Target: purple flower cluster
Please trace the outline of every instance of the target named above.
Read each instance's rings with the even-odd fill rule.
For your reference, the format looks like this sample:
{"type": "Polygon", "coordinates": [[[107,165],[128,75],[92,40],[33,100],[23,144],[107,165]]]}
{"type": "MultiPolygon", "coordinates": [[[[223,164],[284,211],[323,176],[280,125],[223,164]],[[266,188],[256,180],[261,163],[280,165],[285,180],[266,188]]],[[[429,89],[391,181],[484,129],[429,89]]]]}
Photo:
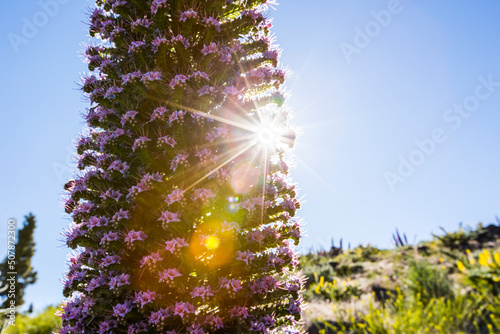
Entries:
{"type": "Polygon", "coordinates": [[[174,6],[168,1],[96,0],[96,8],[90,13],[89,36],[103,40],[101,44],[88,46],[84,53],[90,72],[83,77],[82,89],[91,103],[84,116],[88,129],[77,141],[78,175],[66,184],[65,210],[72,218],[72,224],[63,234],[69,247],[76,251],[63,282],[66,301],[61,316],[63,321],[59,333],[191,333],[195,334],[231,332],[256,333],[299,333],[303,285],[294,248],[300,241],[303,227],[295,215],[300,206],[295,185],[289,180],[286,146],[264,147],[255,140],[260,124],[271,123],[283,133],[288,130],[282,87],[286,72],[278,66],[279,52],[272,42],[266,10],[273,0],[237,1],[202,1],[174,6]]]}

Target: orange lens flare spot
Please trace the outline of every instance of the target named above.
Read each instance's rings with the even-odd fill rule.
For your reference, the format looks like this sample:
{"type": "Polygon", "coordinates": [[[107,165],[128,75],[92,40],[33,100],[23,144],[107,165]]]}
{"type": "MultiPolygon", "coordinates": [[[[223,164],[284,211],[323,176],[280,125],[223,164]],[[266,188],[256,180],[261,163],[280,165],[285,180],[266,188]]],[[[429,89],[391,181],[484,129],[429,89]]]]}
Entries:
{"type": "Polygon", "coordinates": [[[235,193],[241,194],[245,194],[250,192],[259,182],[259,178],[260,174],[258,169],[249,164],[244,164],[239,166],[232,170],[230,184],[235,193]]]}
{"type": "Polygon", "coordinates": [[[220,243],[220,239],[216,236],[215,235],[211,235],[207,237],[204,244],[207,249],[210,250],[215,250],[218,248],[219,248],[220,243]]]}
{"type": "Polygon", "coordinates": [[[233,232],[223,228],[222,223],[218,221],[210,221],[197,227],[196,231],[193,235],[189,242],[189,251],[191,259],[195,262],[200,262],[209,267],[210,268],[219,268],[233,261],[235,255],[234,252],[234,237],[233,232]]]}

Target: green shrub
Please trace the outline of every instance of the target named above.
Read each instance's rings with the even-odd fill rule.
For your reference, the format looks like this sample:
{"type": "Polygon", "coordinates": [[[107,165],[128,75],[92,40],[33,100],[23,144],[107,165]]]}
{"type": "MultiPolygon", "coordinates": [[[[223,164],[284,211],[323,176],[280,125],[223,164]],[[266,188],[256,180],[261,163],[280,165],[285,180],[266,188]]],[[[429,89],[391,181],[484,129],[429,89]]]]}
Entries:
{"type": "Polygon", "coordinates": [[[323,277],[327,281],[332,281],[335,277],[335,271],[331,265],[327,264],[320,265],[315,265],[304,268],[303,275],[307,277],[306,286],[307,287],[316,282],[318,282],[319,277],[323,277]]]}
{"type": "Polygon", "coordinates": [[[315,298],[324,299],[331,301],[338,301],[349,300],[354,297],[359,297],[362,292],[356,281],[346,280],[339,282],[335,280],[327,281],[322,275],[319,279],[315,275],[315,282],[309,286],[305,294],[306,297],[310,300],[315,298]]]}
{"type": "Polygon", "coordinates": [[[482,225],[478,224],[477,230],[472,230],[471,228],[467,228],[464,230],[461,225],[457,232],[448,232],[442,227],[439,228],[444,232],[444,235],[440,236],[433,234],[433,237],[438,240],[441,245],[447,248],[454,249],[463,249],[465,246],[466,248],[471,241],[476,239],[480,230],[482,230],[482,225]]]}
{"type": "Polygon", "coordinates": [[[349,252],[342,255],[343,258],[350,259],[353,263],[360,262],[368,261],[373,262],[375,261],[379,258],[376,256],[380,254],[380,250],[372,245],[368,244],[367,246],[363,246],[361,245],[349,251],[349,252]]]}
{"type": "Polygon", "coordinates": [[[395,299],[384,307],[379,306],[371,301],[368,306],[368,312],[357,320],[354,314],[343,314],[338,316],[352,320],[347,324],[341,324],[342,329],[339,333],[401,334],[432,333],[446,334],[453,333],[472,333],[481,331],[481,333],[495,333],[498,326],[498,320],[484,316],[487,306],[482,298],[476,295],[458,295],[455,299],[437,298],[431,298],[425,306],[419,293],[413,298],[407,298],[400,292],[395,299]]]}
{"type": "Polygon", "coordinates": [[[453,296],[452,282],[449,278],[446,271],[432,266],[432,265],[425,261],[415,261],[410,263],[407,273],[406,287],[412,296],[420,295],[420,299],[426,306],[432,298],[438,298],[442,297],[447,298],[452,298],[453,296]]]}
{"type": "Polygon", "coordinates": [[[463,261],[458,261],[457,264],[458,269],[465,275],[467,283],[477,292],[485,296],[489,296],[498,297],[500,293],[500,252],[496,252],[485,249],[475,257],[467,250],[468,259],[463,261]]]}
{"type": "Polygon", "coordinates": [[[49,306],[40,313],[31,317],[26,314],[20,314],[16,317],[15,326],[11,326],[6,330],[5,334],[50,334],[58,328],[61,324],[61,318],[55,315],[58,308],[53,306],[49,306]]]}
{"type": "Polygon", "coordinates": [[[340,277],[347,277],[357,273],[359,273],[363,271],[363,266],[359,265],[350,265],[346,263],[341,263],[335,270],[335,274],[340,277]]]}

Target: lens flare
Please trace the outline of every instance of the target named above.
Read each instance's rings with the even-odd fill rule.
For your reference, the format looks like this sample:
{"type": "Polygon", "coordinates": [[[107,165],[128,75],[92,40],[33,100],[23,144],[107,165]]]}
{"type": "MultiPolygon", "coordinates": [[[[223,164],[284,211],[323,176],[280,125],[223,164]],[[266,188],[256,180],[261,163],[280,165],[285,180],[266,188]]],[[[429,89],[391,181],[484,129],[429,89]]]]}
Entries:
{"type": "Polygon", "coordinates": [[[239,198],[237,197],[229,197],[228,200],[227,210],[230,212],[236,212],[239,208],[238,201],[239,203],[239,198]]]}
{"type": "Polygon", "coordinates": [[[231,171],[231,175],[230,184],[235,193],[240,194],[244,194],[249,193],[253,188],[259,184],[260,179],[260,175],[259,170],[250,164],[246,163],[245,164],[238,166],[231,171]]]}
{"type": "Polygon", "coordinates": [[[215,235],[211,235],[207,237],[205,241],[205,247],[209,250],[215,250],[218,248],[219,248],[220,243],[220,239],[216,236],[215,235]]]}
{"type": "Polygon", "coordinates": [[[216,219],[208,222],[204,223],[197,227],[195,232],[189,242],[190,261],[195,267],[197,263],[212,268],[219,268],[232,262],[234,258],[235,240],[233,231],[224,228],[224,223],[216,219]]]}
{"type": "Polygon", "coordinates": [[[276,133],[270,128],[265,127],[267,128],[262,128],[257,134],[257,138],[259,143],[262,145],[271,146],[275,144],[276,140],[276,133]]]}

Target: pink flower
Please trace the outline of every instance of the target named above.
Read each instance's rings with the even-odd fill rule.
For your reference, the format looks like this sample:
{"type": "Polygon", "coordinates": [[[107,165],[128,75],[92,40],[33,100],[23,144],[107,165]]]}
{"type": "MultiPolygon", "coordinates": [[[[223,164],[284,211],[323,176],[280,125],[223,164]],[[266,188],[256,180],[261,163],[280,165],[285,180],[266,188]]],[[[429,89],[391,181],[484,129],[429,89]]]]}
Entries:
{"type": "Polygon", "coordinates": [[[190,293],[193,298],[198,297],[202,297],[200,298],[204,299],[210,296],[213,296],[213,294],[210,286],[206,287],[205,286],[201,286],[199,287],[195,287],[190,293]]]}
{"type": "Polygon", "coordinates": [[[172,253],[174,253],[178,250],[189,245],[186,241],[185,239],[178,237],[178,238],[167,241],[166,244],[165,250],[169,251],[172,253]]]}
{"type": "Polygon", "coordinates": [[[113,232],[112,231],[105,233],[103,237],[101,239],[100,244],[106,245],[110,243],[111,242],[119,240],[119,237],[117,232],[113,232]]]}
{"type": "Polygon", "coordinates": [[[131,311],[131,305],[130,301],[128,301],[122,304],[118,304],[115,306],[113,306],[113,313],[115,316],[123,318],[127,313],[131,311]]]}
{"type": "Polygon", "coordinates": [[[250,330],[252,331],[265,333],[267,332],[267,328],[266,327],[263,323],[255,321],[252,321],[250,330]]]}
{"type": "Polygon", "coordinates": [[[104,199],[109,198],[113,199],[117,202],[118,202],[121,196],[124,196],[117,190],[110,189],[100,196],[100,197],[104,199]]]}
{"type": "Polygon", "coordinates": [[[170,312],[166,309],[160,309],[160,310],[156,312],[152,312],[149,318],[149,321],[154,324],[161,327],[166,318],[170,316],[170,312]]]}
{"type": "Polygon", "coordinates": [[[163,119],[163,118],[168,111],[169,110],[165,107],[159,107],[155,109],[151,115],[150,123],[156,119],[163,119]]]}
{"type": "Polygon", "coordinates": [[[196,153],[195,155],[200,159],[200,162],[202,166],[207,166],[210,162],[215,163],[218,161],[218,157],[212,153],[212,151],[208,148],[204,148],[196,153]]]}
{"type": "Polygon", "coordinates": [[[145,293],[144,291],[135,292],[135,296],[134,301],[136,304],[140,304],[141,308],[143,308],[145,304],[151,303],[156,299],[157,295],[157,293],[148,289],[145,293]]]}
{"type": "Polygon", "coordinates": [[[101,267],[107,267],[111,265],[116,263],[120,263],[121,259],[121,257],[117,255],[109,255],[104,258],[103,258],[101,263],[101,267]]]}
{"type": "Polygon", "coordinates": [[[180,222],[180,213],[176,213],[168,211],[163,211],[161,214],[160,218],[157,220],[162,221],[163,225],[168,224],[172,222],[180,222]]]}
{"type": "Polygon", "coordinates": [[[187,333],[190,334],[205,334],[205,332],[202,328],[200,324],[193,323],[188,327],[187,328],[187,333]]]}
{"type": "Polygon", "coordinates": [[[113,216],[112,221],[117,222],[124,219],[128,219],[130,218],[128,210],[123,210],[121,207],[118,212],[113,216]]]}
{"type": "Polygon", "coordinates": [[[241,261],[245,262],[246,265],[249,265],[254,258],[255,257],[251,251],[245,251],[243,252],[239,251],[238,250],[236,259],[241,261]]]}
{"type": "Polygon", "coordinates": [[[262,244],[263,240],[264,240],[264,236],[260,230],[255,230],[248,233],[248,239],[252,241],[259,243],[257,244],[262,244]]]}
{"type": "Polygon", "coordinates": [[[183,154],[181,153],[174,157],[173,161],[172,159],[170,170],[171,168],[174,172],[176,170],[179,165],[181,165],[185,167],[187,167],[189,164],[187,160],[188,159],[188,155],[187,154],[183,154]]]}
{"type": "Polygon", "coordinates": [[[124,274],[124,273],[118,276],[115,276],[111,278],[109,283],[108,284],[110,288],[110,290],[114,290],[118,288],[119,287],[126,285],[130,285],[130,275],[128,274],[124,274]]]}
{"type": "Polygon", "coordinates": [[[202,22],[208,26],[213,26],[219,32],[221,31],[220,22],[214,18],[213,17],[203,18],[202,22]]]}
{"type": "Polygon", "coordinates": [[[173,282],[174,278],[182,276],[182,275],[177,268],[168,268],[170,269],[163,270],[159,275],[159,282],[165,282],[169,283],[169,284],[173,282]]]}
{"type": "Polygon", "coordinates": [[[254,9],[250,9],[252,10],[245,10],[241,12],[241,15],[244,17],[248,17],[252,19],[252,20],[256,20],[263,17],[261,13],[254,9]]]}
{"type": "Polygon", "coordinates": [[[161,45],[166,44],[167,44],[167,39],[164,37],[156,37],[152,42],[153,47],[153,51],[156,53],[161,45]]]}
{"type": "Polygon", "coordinates": [[[197,82],[201,82],[200,78],[201,79],[210,80],[210,78],[208,74],[204,72],[200,71],[196,71],[190,75],[190,78],[194,78],[197,82]]]}
{"type": "Polygon", "coordinates": [[[185,75],[181,74],[180,75],[176,75],[171,81],[169,85],[172,89],[175,89],[177,86],[186,88],[186,80],[188,79],[185,75]]]}
{"type": "Polygon", "coordinates": [[[134,151],[138,148],[145,148],[147,142],[151,141],[151,139],[145,136],[142,136],[138,138],[134,141],[133,147],[132,145],[132,150],[134,151]]]}
{"type": "Polygon", "coordinates": [[[83,202],[76,210],[75,208],[75,213],[81,213],[79,212],[89,213],[93,209],[94,205],[93,203],[89,202],[83,202]]]}
{"type": "Polygon", "coordinates": [[[204,323],[208,325],[213,329],[218,329],[223,327],[223,323],[222,318],[221,318],[218,316],[214,316],[213,314],[209,314],[209,315],[205,317],[204,323]]]}
{"type": "Polygon", "coordinates": [[[149,318],[150,322],[154,324],[159,324],[163,319],[164,321],[164,317],[162,317],[162,315],[160,311],[156,311],[158,312],[153,312],[149,318]]]}
{"type": "Polygon", "coordinates": [[[121,91],[122,93],[123,88],[115,86],[109,87],[105,94],[104,97],[110,99],[115,99],[117,93],[118,95],[121,91]]]}
{"type": "Polygon", "coordinates": [[[185,313],[195,313],[194,306],[187,302],[188,303],[180,302],[175,303],[174,312],[175,315],[179,315],[181,318],[183,317],[185,313]]]}
{"type": "Polygon", "coordinates": [[[140,262],[140,267],[149,266],[147,267],[153,268],[155,267],[157,262],[163,261],[163,259],[160,255],[159,252],[155,252],[157,253],[152,253],[149,255],[143,257],[140,262]]]}
{"type": "Polygon", "coordinates": [[[205,138],[211,142],[216,139],[219,138],[224,138],[228,137],[229,133],[228,129],[226,128],[221,127],[217,127],[205,137],[205,138]]]}
{"type": "Polygon", "coordinates": [[[123,135],[126,134],[126,133],[124,129],[117,128],[119,129],[117,129],[113,132],[113,136],[114,138],[118,138],[123,135]]]}
{"type": "Polygon", "coordinates": [[[90,282],[88,284],[86,288],[87,293],[88,292],[92,291],[100,285],[99,279],[95,278],[92,278],[90,282]]]}
{"type": "Polygon", "coordinates": [[[132,41],[131,44],[128,49],[129,53],[134,53],[140,51],[142,47],[146,45],[147,44],[143,41],[132,41]]]}
{"type": "Polygon", "coordinates": [[[102,321],[99,326],[99,333],[105,333],[110,331],[114,328],[115,328],[117,324],[116,320],[108,320],[110,321],[105,320],[107,321],[102,321]]]}
{"type": "Polygon", "coordinates": [[[142,80],[145,83],[155,81],[161,81],[162,77],[162,76],[161,72],[157,71],[150,71],[152,72],[148,72],[143,75],[142,80]]]}
{"type": "MultiPolygon", "coordinates": [[[[226,48],[223,48],[219,53],[220,56],[219,61],[227,65],[230,65],[234,63],[232,59],[232,56],[230,52],[230,49],[226,48]]],[[[228,92],[236,92],[231,88],[235,88],[233,87],[227,87],[231,89],[230,91],[228,92]]]]}
{"type": "Polygon", "coordinates": [[[276,228],[277,227],[272,226],[268,226],[264,228],[262,232],[264,236],[264,237],[268,236],[272,238],[273,240],[277,240],[281,235],[276,228]]]}
{"type": "Polygon", "coordinates": [[[95,227],[102,226],[100,217],[99,217],[94,216],[90,218],[87,225],[88,225],[90,230],[91,230],[95,227]]]}
{"type": "Polygon", "coordinates": [[[131,230],[127,235],[125,239],[125,241],[127,244],[131,244],[136,241],[144,241],[148,236],[142,231],[137,231],[131,230]]]}
{"type": "Polygon", "coordinates": [[[178,42],[182,43],[186,50],[187,49],[188,49],[190,45],[190,44],[189,40],[181,35],[176,35],[178,36],[172,37],[170,42],[171,44],[174,43],[178,42]]]}
{"type": "Polygon", "coordinates": [[[191,10],[187,10],[187,11],[181,13],[180,19],[179,20],[180,22],[184,22],[188,19],[194,19],[198,17],[198,13],[195,11],[191,10]]]}
{"type": "Polygon", "coordinates": [[[278,286],[278,280],[271,276],[265,276],[264,278],[258,279],[249,283],[248,286],[253,293],[256,294],[265,294],[269,292],[274,291],[278,286]]]}
{"type": "Polygon", "coordinates": [[[179,121],[179,123],[182,123],[184,119],[184,115],[187,113],[184,111],[180,110],[178,111],[174,111],[169,117],[169,124],[170,126],[176,122],[177,121],[179,121]]]}
{"type": "Polygon", "coordinates": [[[237,279],[228,279],[223,277],[223,278],[220,279],[220,287],[223,288],[227,289],[229,294],[233,296],[235,295],[235,293],[242,289],[242,287],[240,281],[237,279]]]}
{"type": "Polygon", "coordinates": [[[279,55],[279,51],[277,50],[267,50],[269,51],[264,51],[262,54],[264,58],[269,59],[276,61],[278,59],[279,55]]]}
{"type": "Polygon", "coordinates": [[[290,299],[290,304],[287,309],[292,315],[296,314],[300,314],[301,312],[300,305],[300,301],[295,300],[291,298],[290,299]]]}
{"type": "Polygon", "coordinates": [[[211,44],[207,46],[205,44],[201,52],[205,55],[212,53],[217,52],[218,48],[217,44],[213,42],[211,44]]]}
{"type": "Polygon", "coordinates": [[[137,19],[136,21],[132,22],[132,27],[135,28],[139,27],[140,26],[146,27],[146,28],[150,26],[151,24],[151,22],[149,20],[145,19],[137,19]]]}
{"type": "Polygon", "coordinates": [[[148,331],[148,326],[145,322],[141,321],[141,322],[129,325],[127,334],[134,334],[148,331]]]}
{"type": "Polygon", "coordinates": [[[165,8],[167,4],[167,0],[154,0],[151,5],[151,12],[154,14],[156,14],[159,8],[165,8]]]}
{"type": "Polygon", "coordinates": [[[113,161],[107,169],[108,170],[113,170],[121,172],[123,175],[129,168],[128,164],[117,159],[118,160],[113,161]]]}
{"type": "Polygon", "coordinates": [[[204,86],[200,89],[197,91],[199,96],[207,95],[214,96],[218,93],[218,90],[214,87],[212,87],[207,85],[205,86],[204,86]]]}
{"type": "Polygon", "coordinates": [[[296,199],[294,199],[290,198],[287,194],[284,199],[282,203],[281,204],[282,208],[286,210],[287,209],[291,210],[295,210],[296,208],[296,199]]]}
{"type": "Polygon", "coordinates": [[[180,203],[183,201],[184,197],[184,191],[178,188],[177,188],[173,190],[171,194],[167,195],[167,199],[166,197],[165,202],[166,203],[169,205],[170,205],[176,202],[180,203]]]}
{"type": "Polygon", "coordinates": [[[162,145],[160,144],[165,144],[170,145],[173,149],[177,143],[176,142],[173,138],[167,135],[168,136],[160,137],[158,139],[158,146],[162,145]]]}
{"type": "Polygon", "coordinates": [[[202,188],[200,189],[196,189],[192,198],[194,202],[195,201],[199,199],[199,200],[204,203],[208,201],[210,199],[215,197],[215,195],[211,189],[208,189],[202,188]]]}
{"type": "Polygon", "coordinates": [[[177,248],[177,243],[175,239],[174,240],[170,240],[166,242],[165,250],[171,252],[171,253],[175,253],[176,252],[178,247],[177,248]]]}
{"type": "Polygon", "coordinates": [[[274,326],[275,322],[275,320],[272,316],[268,315],[266,315],[266,316],[262,318],[262,322],[267,326],[269,327],[274,326]]]}
{"type": "Polygon", "coordinates": [[[128,73],[122,76],[122,85],[127,85],[125,84],[135,81],[136,79],[140,79],[142,78],[142,74],[140,71],[136,71],[138,72],[128,73]]]}
{"type": "Polygon", "coordinates": [[[133,110],[129,111],[128,111],[122,116],[121,121],[121,125],[123,126],[128,122],[132,122],[135,118],[135,117],[138,113],[137,111],[133,110]]]}
{"type": "Polygon", "coordinates": [[[248,200],[241,203],[241,207],[245,209],[249,212],[251,212],[255,210],[255,206],[253,201],[252,200],[248,200]]]}
{"type": "Polygon", "coordinates": [[[242,306],[235,306],[231,309],[230,314],[231,318],[234,317],[242,317],[246,319],[248,316],[248,312],[246,307],[242,306]]]}

